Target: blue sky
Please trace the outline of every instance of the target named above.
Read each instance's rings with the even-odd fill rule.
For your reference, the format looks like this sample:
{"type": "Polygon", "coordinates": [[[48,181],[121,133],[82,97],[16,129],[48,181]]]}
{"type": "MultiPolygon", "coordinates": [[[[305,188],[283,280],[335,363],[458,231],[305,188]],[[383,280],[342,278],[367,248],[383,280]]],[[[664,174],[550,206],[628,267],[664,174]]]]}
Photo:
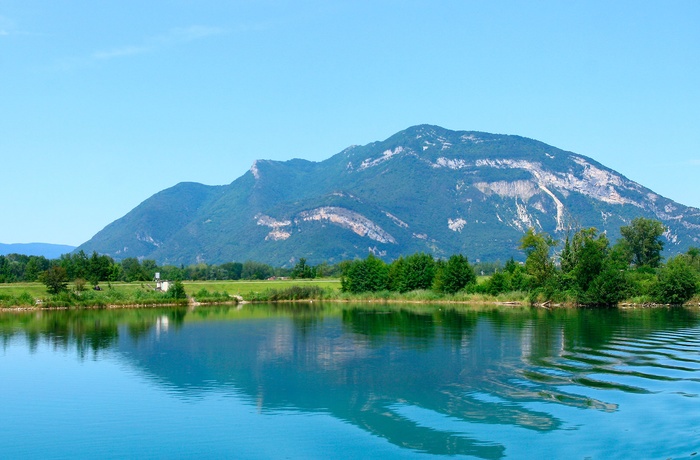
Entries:
{"type": "Polygon", "coordinates": [[[686,205],[700,207],[700,1],[694,1],[381,1],[256,1],[62,1],[0,0],[0,243],[46,242],[78,245],[158,191],[184,181],[227,185],[248,170],[255,159],[325,159],[351,145],[381,140],[412,125],[427,123],[457,130],[474,130],[525,136],[593,158],[661,194],[686,205]]]}

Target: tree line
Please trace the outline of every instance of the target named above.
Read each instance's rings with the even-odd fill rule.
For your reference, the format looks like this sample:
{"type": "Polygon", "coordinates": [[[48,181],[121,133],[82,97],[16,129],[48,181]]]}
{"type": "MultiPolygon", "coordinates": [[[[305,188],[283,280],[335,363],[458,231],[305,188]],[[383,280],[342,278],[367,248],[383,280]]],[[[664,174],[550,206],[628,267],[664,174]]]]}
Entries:
{"type": "Polygon", "coordinates": [[[605,233],[593,228],[587,228],[568,233],[559,252],[554,249],[560,244],[546,233],[530,229],[521,237],[520,246],[526,256],[525,264],[518,263],[512,258],[484,282],[478,284],[475,270],[464,255],[453,255],[447,260],[437,260],[424,252],[400,258],[388,264],[372,255],[364,259],[346,263],[343,269],[341,281],[342,290],[351,293],[386,291],[403,292],[422,289],[451,294],[460,292],[496,295],[514,291],[526,292],[532,301],[554,301],[588,305],[614,305],[625,299],[639,298],[666,304],[683,304],[697,294],[700,275],[700,249],[693,248],[662,263],[663,235],[666,229],[661,222],[637,217],[627,226],[620,227],[621,238],[612,246],[605,233]]]}
{"type": "Polygon", "coordinates": [[[0,256],[0,283],[41,281],[49,270],[68,283],[77,280],[84,280],[95,286],[102,282],[119,282],[152,281],[156,273],[160,273],[162,279],[181,280],[259,280],[277,277],[314,278],[318,276],[340,276],[340,267],[327,264],[309,266],[303,258],[292,268],[280,268],[253,261],[224,263],[219,265],[202,263],[185,266],[159,265],[153,260],[147,259],[127,258],[117,262],[110,257],[93,252],[89,257],[83,250],[73,254],[65,254],[57,259],[48,259],[42,256],[31,256],[16,254],[0,256]]]}
{"type": "Polygon", "coordinates": [[[475,293],[494,295],[517,291],[527,294],[532,301],[556,301],[595,305],[613,305],[624,299],[638,298],[661,303],[683,304],[697,293],[700,276],[700,249],[693,248],[662,263],[663,234],[666,230],[661,222],[639,217],[620,229],[621,238],[612,245],[605,233],[591,227],[568,232],[564,240],[557,243],[549,234],[529,229],[520,240],[520,249],[525,253],[525,263],[517,262],[513,257],[504,264],[493,262],[473,264],[462,254],[453,255],[447,259],[436,259],[427,253],[416,253],[387,263],[371,254],[364,259],[312,266],[302,257],[293,268],[280,268],[253,261],[224,263],[219,265],[195,264],[187,266],[159,265],[153,260],[129,258],[116,262],[111,257],[94,252],[89,256],[82,251],[50,260],[44,257],[13,254],[0,257],[0,283],[42,281],[52,293],[63,291],[68,282],[97,286],[101,282],[128,282],[151,281],[159,271],[162,279],[179,280],[261,280],[273,277],[312,278],[319,276],[341,276],[341,290],[352,293],[390,291],[402,293],[419,290],[431,290],[442,294],[475,293]],[[478,282],[477,274],[490,274],[489,278],[478,282]]]}

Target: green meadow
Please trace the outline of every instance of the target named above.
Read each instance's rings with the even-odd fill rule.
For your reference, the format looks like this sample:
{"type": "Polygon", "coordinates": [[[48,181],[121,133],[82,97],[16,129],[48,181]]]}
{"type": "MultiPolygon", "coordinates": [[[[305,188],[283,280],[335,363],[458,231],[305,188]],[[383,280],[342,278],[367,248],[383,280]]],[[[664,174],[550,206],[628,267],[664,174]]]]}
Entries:
{"type": "MultiPolygon", "coordinates": [[[[124,282],[100,283],[101,291],[94,291],[91,287],[79,293],[73,283],[67,284],[70,292],[61,297],[48,295],[45,284],[34,282],[32,283],[0,283],[0,307],[33,306],[39,299],[44,305],[55,306],[63,306],[72,302],[78,305],[112,305],[169,303],[173,300],[167,298],[161,293],[155,293],[153,282],[124,282]]],[[[288,280],[280,280],[183,281],[186,294],[198,300],[209,301],[219,301],[233,300],[231,296],[239,296],[246,300],[264,297],[271,291],[284,291],[294,287],[313,287],[322,289],[327,292],[340,292],[340,279],[288,280]]]]}

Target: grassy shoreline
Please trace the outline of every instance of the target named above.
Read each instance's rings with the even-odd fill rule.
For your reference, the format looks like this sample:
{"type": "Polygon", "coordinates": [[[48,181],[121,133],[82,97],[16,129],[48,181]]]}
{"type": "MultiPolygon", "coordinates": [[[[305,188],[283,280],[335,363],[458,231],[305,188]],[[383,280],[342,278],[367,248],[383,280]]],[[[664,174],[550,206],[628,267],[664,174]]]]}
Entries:
{"type": "MultiPolygon", "coordinates": [[[[340,289],[340,281],[336,279],[318,279],[314,280],[218,281],[189,281],[183,282],[187,299],[168,298],[164,293],[155,292],[151,283],[105,283],[100,291],[87,290],[80,292],[73,291],[50,297],[41,283],[22,283],[0,284],[0,311],[27,311],[81,309],[146,308],[185,306],[201,306],[219,304],[320,301],[325,302],[350,303],[354,302],[384,304],[427,304],[498,305],[516,307],[577,308],[581,306],[573,303],[532,302],[527,292],[513,292],[497,295],[460,293],[454,294],[440,294],[433,291],[424,290],[401,293],[386,291],[357,294],[344,293],[340,289]]],[[[636,298],[621,302],[618,306],[625,308],[666,306],[650,302],[646,299],[636,298]]],[[[685,305],[698,305],[700,299],[696,297],[685,305]]]]}

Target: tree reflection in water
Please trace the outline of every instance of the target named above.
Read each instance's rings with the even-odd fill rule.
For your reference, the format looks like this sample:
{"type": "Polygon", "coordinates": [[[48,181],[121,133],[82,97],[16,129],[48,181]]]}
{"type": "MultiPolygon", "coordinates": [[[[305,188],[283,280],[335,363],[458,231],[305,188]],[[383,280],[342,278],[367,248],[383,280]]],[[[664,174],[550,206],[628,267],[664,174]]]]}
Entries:
{"type": "Polygon", "coordinates": [[[580,387],[603,388],[626,392],[645,392],[645,388],[599,380],[599,376],[626,373],[619,365],[624,358],[610,351],[621,342],[638,340],[655,331],[671,331],[698,325],[697,311],[684,309],[622,310],[553,310],[489,308],[478,310],[426,306],[379,308],[298,304],[283,304],[193,309],[41,312],[28,315],[0,315],[0,330],[5,344],[17,333],[24,333],[31,345],[44,339],[56,347],[75,347],[82,360],[91,352],[96,359],[100,350],[113,349],[144,374],[175,389],[184,398],[193,398],[212,390],[242,393],[263,412],[294,411],[328,413],[399,446],[417,451],[445,455],[467,454],[482,458],[502,458],[506,450],[495,433],[507,426],[543,433],[562,428],[564,422],[547,410],[543,403],[608,412],[617,410],[616,403],[592,398],[580,387]],[[493,426],[493,436],[445,428],[451,424],[436,424],[419,415],[427,413],[466,426],[493,426]]]}

